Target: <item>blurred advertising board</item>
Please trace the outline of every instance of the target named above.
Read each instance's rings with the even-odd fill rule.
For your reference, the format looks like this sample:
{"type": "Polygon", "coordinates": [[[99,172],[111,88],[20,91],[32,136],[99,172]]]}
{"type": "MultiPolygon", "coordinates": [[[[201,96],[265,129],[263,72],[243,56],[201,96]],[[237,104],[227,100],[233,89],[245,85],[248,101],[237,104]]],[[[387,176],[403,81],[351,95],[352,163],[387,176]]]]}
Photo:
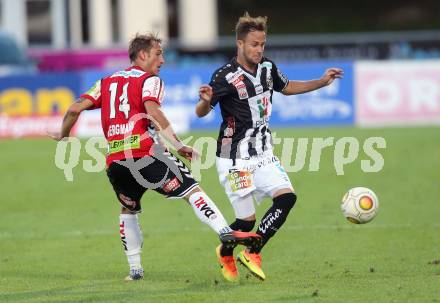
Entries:
{"type": "Polygon", "coordinates": [[[127,55],[127,51],[124,49],[105,50],[83,49],[52,50],[54,49],[30,49],[28,55],[36,62],[38,62],[38,69],[43,72],[81,71],[91,69],[109,69],[118,68],[129,65],[129,59],[127,55]]]}
{"type": "MultiPolygon", "coordinates": [[[[98,80],[114,71],[110,70],[104,71],[86,71],[75,73],[60,73],[7,77],[3,78],[0,82],[0,137],[32,136],[45,135],[47,130],[57,130],[61,121],[61,117],[73,101],[82,93],[86,91],[98,80]]],[[[281,94],[276,93],[273,98],[271,125],[280,127],[303,126],[350,125],[354,124],[353,99],[353,72],[352,63],[342,62],[293,64],[279,66],[280,70],[291,79],[300,80],[315,79],[320,77],[326,68],[333,66],[343,67],[345,73],[344,79],[335,81],[332,85],[311,93],[286,97],[281,94]]],[[[219,105],[207,116],[201,119],[195,116],[195,105],[198,100],[198,91],[201,84],[209,83],[212,74],[219,66],[203,64],[185,68],[166,67],[161,70],[161,77],[165,82],[165,96],[163,108],[178,133],[187,132],[194,129],[218,129],[221,122],[221,117],[219,105]]],[[[73,133],[84,137],[102,135],[99,109],[82,114],[73,133]]]]}
{"type": "MultiPolygon", "coordinates": [[[[349,62],[327,62],[323,63],[295,64],[279,65],[280,70],[290,79],[301,80],[315,79],[320,77],[327,68],[335,66],[344,68],[344,79],[340,81],[335,81],[332,85],[317,91],[301,95],[287,96],[278,93],[274,94],[271,120],[270,125],[282,127],[301,126],[340,125],[350,125],[354,124],[353,93],[353,64],[349,62]]],[[[195,106],[198,100],[198,91],[201,84],[209,83],[213,72],[221,66],[205,65],[196,65],[192,67],[177,68],[173,67],[164,67],[161,71],[161,77],[165,82],[165,98],[163,104],[164,111],[170,118],[177,131],[187,131],[191,129],[218,129],[221,122],[220,106],[216,106],[210,114],[203,118],[198,118],[195,114],[195,106]]],[[[85,74],[83,90],[87,90],[100,77],[104,76],[103,72],[89,72],[85,74]]]]}
{"type": "Polygon", "coordinates": [[[74,101],[79,89],[80,77],[78,74],[70,73],[57,73],[53,74],[26,75],[3,77],[0,81],[0,137],[42,136],[46,135],[46,131],[59,130],[63,115],[70,105],[74,101]]]}
{"type": "Polygon", "coordinates": [[[291,80],[307,80],[319,78],[328,67],[341,67],[344,71],[344,75],[342,80],[336,80],[330,85],[315,91],[299,95],[285,96],[279,93],[275,93],[273,98],[272,115],[270,123],[273,126],[287,127],[294,126],[316,126],[339,125],[352,125],[354,121],[353,80],[353,64],[346,62],[327,62],[323,63],[311,63],[283,65],[278,66],[281,71],[291,80]]]}
{"type": "Polygon", "coordinates": [[[440,60],[428,61],[402,61],[380,62],[368,61],[355,63],[356,108],[356,120],[358,125],[367,126],[422,124],[440,124],[440,60]]]}

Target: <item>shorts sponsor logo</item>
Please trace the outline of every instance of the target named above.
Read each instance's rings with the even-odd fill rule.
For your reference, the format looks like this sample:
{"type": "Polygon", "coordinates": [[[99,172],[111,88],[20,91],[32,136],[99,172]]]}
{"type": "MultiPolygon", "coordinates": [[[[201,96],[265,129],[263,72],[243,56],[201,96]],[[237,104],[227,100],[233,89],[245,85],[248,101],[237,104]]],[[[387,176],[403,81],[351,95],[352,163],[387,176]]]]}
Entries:
{"type": "Polygon", "coordinates": [[[197,209],[198,208],[207,218],[214,219],[217,217],[215,213],[207,204],[203,197],[201,197],[194,202],[194,203],[197,209]]]}
{"type": "Polygon", "coordinates": [[[130,208],[135,208],[136,206],[136,201],[134,201],[130,198],[125,196],[126,195],[120,194],[119,193],[119,197],[123,203],[127,206],[132,207],[130,208]]]}
{"type": "Polygon", "coordinates": [[[168,193],[174,191],[180,187],[181,185],[177,177],[174,177],[174,178],[168,181],[164,184],[163,188],[162,188],[165,193],[168,193]]]}
{"type": "Polygon", "coordinates": [[[239,190],[248,188],[252,186],[252,177],[251,172],[247,171],[234,171],[229,174],[227,178],[231,187],[232,192],[235,192],[239,190]]]}
{"type": "MultiPolygon", "coordinates": [[[[275,156],[268,156],[270,157],[266,157],[258,161],[258,163],[244,166],[244,169],[252,173],[253,172],[257,169],[273,163],[278,166],[279,165],[279,159],[275,156]]],[[[248,158],[244,158],[247,160],[254,159],[250,157],[248,158]]]]}

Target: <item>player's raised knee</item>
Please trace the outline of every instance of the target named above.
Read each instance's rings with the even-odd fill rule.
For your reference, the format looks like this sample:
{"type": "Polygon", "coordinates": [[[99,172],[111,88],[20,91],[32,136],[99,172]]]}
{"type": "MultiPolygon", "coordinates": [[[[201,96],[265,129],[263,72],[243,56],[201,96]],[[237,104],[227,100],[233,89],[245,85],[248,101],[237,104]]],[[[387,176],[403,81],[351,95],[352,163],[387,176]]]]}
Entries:
{"type": "Polygon", "coordinates": [[[278,196],[273,199],[274,205],[279,208],[284,209],[290,210],[295,204],[297,200],[297,196],[295,193],[291,192],[289,193],[285,193],[278,196]]]}

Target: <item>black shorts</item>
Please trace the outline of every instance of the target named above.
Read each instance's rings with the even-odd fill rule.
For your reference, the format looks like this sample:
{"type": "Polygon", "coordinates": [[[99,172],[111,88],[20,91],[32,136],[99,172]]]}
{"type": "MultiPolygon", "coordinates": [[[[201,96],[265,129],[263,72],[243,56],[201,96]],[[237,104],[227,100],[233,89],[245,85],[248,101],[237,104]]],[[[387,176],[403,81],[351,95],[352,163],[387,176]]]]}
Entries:
{"type": "Polygon", "coordinates": [[[141,206],[140,201],[142,196],[148,189],[152,189],[168,198],[180,198],[186,195],[192,189],[198,185],[194,179],[186,165],[172,154],[167,151],[158,155],[132,159],[128,159],[111,163],[107,171],[108,178],[112,185],[118,199],[122,206],[133,212],[141,212],[141,206]]]}

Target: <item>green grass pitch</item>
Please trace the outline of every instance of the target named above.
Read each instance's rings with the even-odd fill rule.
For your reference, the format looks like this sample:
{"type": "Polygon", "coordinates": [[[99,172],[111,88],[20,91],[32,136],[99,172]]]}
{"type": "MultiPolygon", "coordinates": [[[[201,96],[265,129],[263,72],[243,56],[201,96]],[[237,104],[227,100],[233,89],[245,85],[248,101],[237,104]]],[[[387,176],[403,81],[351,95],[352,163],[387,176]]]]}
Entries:
{"type": "MultiPolygon", "coordinates": [[[[216,235],[198,220],[183,200],[167,200],[152,191],[143,197],[144,214],[139,215],[144,234],[143,263],[146,273],[145,280],[137,283],[123,283],[128,268],[119,237],[118,221],[119,207],[104,172],[87,174],[80,166],[74,169],[74,182],[66,182],[62,171],[55,167],[54,158],[56,143],[48,139],[1,140],[0,209],[0,302],[281,302],[440,302],[440,127],[417,128],[366,129],[348,128],[296,129],[275,129],[279,137],[356,137],[362,143],[369,136],[380,136],[386,138],[387,148],[381,151],[385,161],[384,169],[377,173],[363,173],[360,160],[367,159],[362,152],[357,160],[345,167],[345,174],[338,177],[333,166],[333,148],[324,149],[318,172],[308,172],[309,148],[305,169],[289,174],[298,195],[298,202],[284,226],[263,251],[263,268],[268,278],[264,283],[246,275],[246,271],[240,266],[241,282],[237,285],[228,284],[221,276],[214,249],[218,242],[216,235]],[[348,223],[340,212],[340,200],[346,190],[355,186],[365,186],[375,190],[380,200],[379,215],[370,223],[360,226],[348,223]]],[[[233,219],[233,212],[219,183],[214,167],[203,172],[202,186],[217,203],[230,223],[233,219]]],[[[259,219],[271,203],[266,199],[256,210],[259,219]]],[[[194,136],[216,136],[215,132],[199,133],[194,136]]],[[[83,151],[81,159],[91,159],[83,151]]]]}

